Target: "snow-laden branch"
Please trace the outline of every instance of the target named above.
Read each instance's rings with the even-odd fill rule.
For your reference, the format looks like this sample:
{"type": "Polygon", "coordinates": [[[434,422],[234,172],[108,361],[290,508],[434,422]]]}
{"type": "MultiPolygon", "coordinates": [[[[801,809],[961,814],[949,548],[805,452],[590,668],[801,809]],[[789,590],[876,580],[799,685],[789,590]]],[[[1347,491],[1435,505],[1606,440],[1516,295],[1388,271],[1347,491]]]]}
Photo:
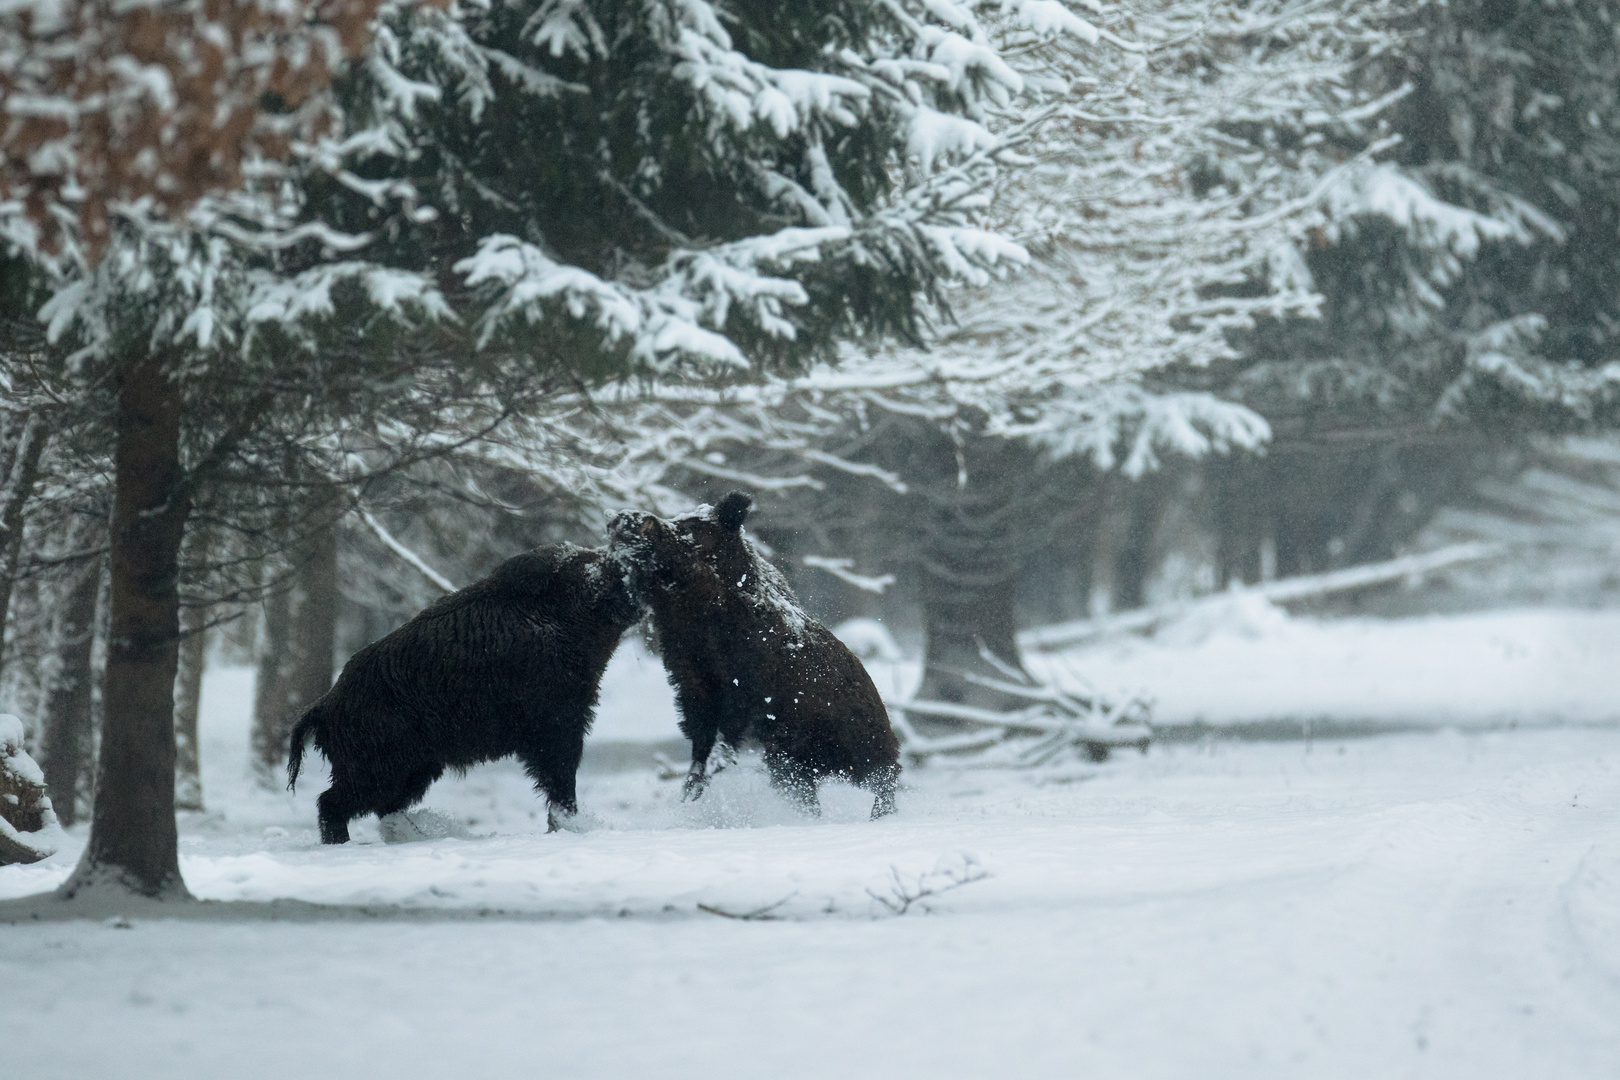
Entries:
{"type": "Polygon", "coordinates": [[[852,559],[815,556],[804,556],[801,561],[806,566],[822,570],[847,583],[861,590],[880,595],[897,580],[894,574],[885,574],[873,576],[855,573],[852,568],[854,564],[852,559]]]}
{"type": "Polygon", "coordinates": [[[447,578],[433,569],[413,551],[394,537],[375,517],[371,512],[362,506],[357,505],[356,512],[363,522],[384,545],[408,565],[416,570],[431,583],[446,594],[456,592],[456,586],[447,578]]]}

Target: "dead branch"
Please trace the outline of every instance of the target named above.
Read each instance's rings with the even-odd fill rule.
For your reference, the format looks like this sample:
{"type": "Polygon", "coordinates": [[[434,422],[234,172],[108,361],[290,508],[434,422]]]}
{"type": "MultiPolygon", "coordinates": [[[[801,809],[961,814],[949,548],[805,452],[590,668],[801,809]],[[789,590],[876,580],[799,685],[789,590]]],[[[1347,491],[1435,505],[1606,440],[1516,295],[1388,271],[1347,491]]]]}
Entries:
{"type": "MultiPolygon", "coordinates": [[[[1497,558],[1506,553],[1505,545],[1473,542],[1450,546],[1436,551],[1315,575],[1286,578],[1242,589],[1241,594],[1257,596],[1274,603],[1285,603],[1371,587],[1403,579],[1418,578],[1450,567],[1497,558]]],[[[1102,638],[1131,633],[1146,634],[1203,606],[1224,603],[1231,597],[1223,591],[1189,602],[1179,602],[1115,615],[1037,628],[1020,633],[1017,640],[1022,648],[1042,652],[1058,651],[1102,638]]]]}
{"type": "Polygon", "coordinates": [[[965,857],[963,866],[959,869],[937,870],[921,874],[908,881],[895,865],[890,868],[891,879],[887,887],[887,895],[866,888],[867,895],[892,916],[906,915],[914,906],[926,912],[932,912],[926,901],[976,882],[985,880],[992,875],[970,858],[965,857]]]}
{"type": "Polygon", "coordinates": [[[701,903],[697,905],[698,910],[721,917],[741,921],[779,921],[781,917],[773,913],[798,895],[796,891],[772,903],[748,912],[733,912],[711,905],[701,903]]]}

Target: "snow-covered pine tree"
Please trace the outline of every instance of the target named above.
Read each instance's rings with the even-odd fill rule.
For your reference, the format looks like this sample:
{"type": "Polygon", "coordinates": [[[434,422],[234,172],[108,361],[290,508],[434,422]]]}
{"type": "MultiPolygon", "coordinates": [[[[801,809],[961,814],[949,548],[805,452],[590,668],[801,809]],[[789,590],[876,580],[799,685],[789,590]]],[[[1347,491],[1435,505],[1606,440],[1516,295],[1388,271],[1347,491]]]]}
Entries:
{"type": "Polygon", "coordinates": [[[311,191],[307,212],[329,227],[374,238],[366,257],[426,276],[461,316],[475,348],[491,355],[520,353],[528,364],[556,363],[588,375],[665,372],[682,365],[735,378],[804,366],[849,337],[917,339],[943,288],[1022,253],[975,225],[1003,145],[980,121],[1021,82],[975,27],[967,2],[710,3],[705,0],[545,0],[399,12],[384,25],[377,55],[347,86],[351,114],[366,117],[377,137],[357,147],[352,170],[311,191]],[[399,200],[433,210],[399,213],[399,200]]]}
{"type": "Polygon", "coordinates": [[[1620,9],[1607,2],[1463,2],[1416,4],[1402,25],[1402,43],[1362,71],[1362,86],[1404,95],[1389,113],[1390,130],[1401,137],[1386,166],[1345,191],[1335,216],[1305,252],[1305,265],[1324,301],[1318,320],[1268,319],[1233,340],[1242,358],[1177,380],[1212,388],[1267,415],[1284,443],[1354,447],[1372,463],[1373,477],[1356,497],[1387,518],[1402,490],[1421,478],[1394,459],[1396,446],[1422,447],[1424,472],[1434,472],[1437,459],[1487,456],[1536,431],[1566,431],[1614,423],[1620,391],[1613,278],[1620,259],[1620,110],[1617,105],[1620,9]]]}
{"type": "MultiPolygon", "coordinates": [[[[1388,61],[1416,90],[1394,121],[1404,140],[1400,161],[1408,172],[1440,196],[1516,227],[1529,244],[1491,244],[1455,274],[1411,282],[1378,312],[1380,294],[1356,304],[1357,280],[1346,281],[1346,306],[1369,309],[1361,324],[1404,352],[1441,352],[1415,362],[1438,372],[1399,371],[1421,401],[1440,416],[1484,427],[1493,434],[1612,426],[1620,417],[1620,299],[1613,288],[1620,252],[1620,8],[1603,0],[1566,0],[1556,3],[1463,1],[1422,8],[1409,53],[1388,61]]],[[[1344,252],[1353,267],[1358,252],[1344,252]]]]}
{"type": "MultiPolygon", "coordinates": [[[[0,239],[5,255],[3,343],[8,392],[59,380],[74,408],[91,408],[116,432],[108,705],[92,837],[64,896],[104,882],[151,896],[185,895],[175,856],[172,717],[177,617],[174,580],[180,540],[200,473],[182,459],[188,344],[220,361],[215,308],[229,304],[231,255],[217,225],[274,216],[286,193],[234,201],[231,194],[253,179],[266,191],[271,163],[291,152],[296,140],[318,138],[333,118],[324,91],[333,72],[366,46],[376,2],[322,6],[171,0],[115,10],[93,3],[17,3],[0,12],[0,87],[8,119],[0,134],[0,239]],[[17,352],[36,346],[28,315],[48,324],[49,363],[22,368],[17,352]]],[[[265,405],[232,414],[224,400],[222,437],[203,456],[203,473],[221,464],[265,405]]]]}
{"type": "MultiPolygon", "coordinates": [[[[1070,130],[1054,129],[1039,166],[1016,179],[1029,187],[1013,193],[1023,236],[1046,227],[1050,242],[1034,244],[1036,292],[994,288],[963,318],[964,344],[1018,360],[988,409],[992,434],[1027,443],[1048,459],[1077,458],[1127,478],[1140,478],[1168,461],[1258,448],[1271,434],[1263,416],[1167,373],[1203,371],[1237,357],[1236,343],[1257,320],[1310,322],[1323,302],[1304,255],[1353,223],[1389,221],[1430,238],[1418,272],[1449,272],[1477,253],[1487,238],[1527,243],[1536,236],[1534,216],[1445,202],[1386,159],[1398,144],[1392,116],[1412,90],[1403,80],[1387,80],[1382,57],[1399,49],[1409,32],[1414,4],[1299,5],[1285,2],[1224,4],[1214,19],[1206,7],[1169,3],[1137,11],[1132,30],[1147,47],[1148,71],[1136,81],[1108,80],[1133,91],[1110,103],[1091,92],[1065,108],[1070,130]]],[[[1142,602],[1142,565],[1162,508],[1210,497],[1205,477],[1184,470],[1174,484],[1137,485],[1128,510],[1096,539],[1094,601],[1142,602]]],[[[1201,588],[1217,587],[1220,563],[1236,561],[1213,546],[1186,554],[1213,572],[1201,588]]],[[[1085,501],[1120,487],[1103,483],[1074,494],[1085,501]]]]}

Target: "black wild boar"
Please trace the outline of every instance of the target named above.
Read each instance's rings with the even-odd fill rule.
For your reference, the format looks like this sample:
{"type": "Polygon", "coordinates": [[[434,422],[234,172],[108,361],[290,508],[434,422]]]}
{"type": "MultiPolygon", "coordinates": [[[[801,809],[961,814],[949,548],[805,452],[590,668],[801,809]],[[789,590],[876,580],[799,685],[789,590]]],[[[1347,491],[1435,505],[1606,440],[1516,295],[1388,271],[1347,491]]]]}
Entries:
{"type": "Polygon", "coordinates": [[[627,566],[631,586],[642,603],[650,607],[666,667],[682,713],[681,730],[692,741],[693,759],[684,790],[688,799],[700,796],[707,782],[706,763],[717,739],[733,747],[751,739],[760,742],[773,783],[817,811],[816,783],[825,777],[843,777],[874,792],[873,818],[892,813],[899,770],[898,746],[883,703],[864,667],[843,643],[799,607],[784,578],[741,533],[752,499],[734,491],[713,508],[670,520],[635,512],[620,513],[610,525],[610,554],[627,566]]]}
{"type": "Polygon", "coordinates": [[[322,842],[346,843],[349,821],[370,812],[383,816],[414,805],[445,771],[515,754],[547,801],[550,827],[576,812],[576,776],[585,737],[592,723],[601,676],[623,632],[639,618],[640,608],[628,588],[623,567],[600,551],[560,544],[509,558],[486,578],[437,601],[402,626],[353,655],[332,688],[307,710],[292,731],[288,770],[289,788],[295,785],[308,736],[332,765],[332,785],[317,801],[322,842]]]}

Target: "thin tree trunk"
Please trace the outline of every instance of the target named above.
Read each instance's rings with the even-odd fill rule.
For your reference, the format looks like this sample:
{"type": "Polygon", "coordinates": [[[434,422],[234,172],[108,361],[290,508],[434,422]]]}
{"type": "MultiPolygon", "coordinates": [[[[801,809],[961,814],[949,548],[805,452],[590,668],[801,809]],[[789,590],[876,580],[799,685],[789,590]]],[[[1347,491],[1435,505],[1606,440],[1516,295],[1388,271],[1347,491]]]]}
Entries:
{"type": "Polygon", "coordinates": [[[335,503],[322,506],[319,525],[309,537],[299,575],[300,604],[294,626],[299,655],[290,682],[286,713],[292,721],[330,688],[334,679],[336,625],[338,609],[338,552],[335,503]]]}
{"type": "Polygon", "coordinates": [[[44,769],[48,794],[61,824],[65,827],[75,824],[78,818],[77,805],[81,782],[87,774],[92,743],[93,655],[98,600],[104,559],[97,559],[82,567],[66,600],[58,626],[57,653],[58,664],[46,694],[44,733],[45,751],[44,769]]]}
{"type": "Polygon", "coordinates": [[[9,450],[3,490],[0,490],[0,669],[4,663],[5,631],[15,584],[24,528],[24,514],[37,482],[41,457],[49,437],[45,418],[37,410],[29,413],[18,434],[16,443],[9,450]]]}
{"type": "Polygon", "coordinates": [[[931,504],[929,543],[923,560],[922,599],[926,634],[924,676],[916,697],[1001,710],[1024,704],[1004,692],[983,685],[974,679],[1032,682],[1023,668],[1016,642],[1015,608],[1023,545],[1019,530],[1027,527],[1013,471],[1028,463],[1008,445],[968,434],[958,446],[960,466],[950,481],[922,493],[931,504]]]}
{"type": "Polygon", "coordinates": [[[111,533],[111,612],[98,777],[88,844],[74,873],[59,892],[65,898],[108,884],[154,898],[189,899],[178,865],[175,802],[174,694],[179,626],[177,583],[179,553],[189,506],[180,457],[181,388],[157,357],[143,356],[127,369],[119,387],[114,463],[115,493],[111,533]]]}
{"type": "Polygon", "coordinates": [[[341,510],[334,498],[321,497],[306,520],[306,527],[313,526],[290,553],[294,563],[291,588],[272,595],[265,604],[265,639],[256,698],[253,731],[255,769],[261,783],[269,788],[280,788],[291,729],[304,710],[330,688],[334,673],[335,636],[338,600],[337,522],[341,510]]]}
{"type": "MultiPolygon", "coordinates": [[[[201,783],[198,728],[202,682],[206,661],[207,629],[210,607],[199,599],[193,598],[192,602],[182,607],[180,618],[181,640],[178,655],[178,672],[175,690],[176,786],[176,807],[181,810],[202,811],[204,807],[201,783]]],[[[196,529],[188,536],[186,566],[199,582],[205,574],[210,554],[212,533],[210,529],[196,529]]]]}
{"type": "Polygon", "coordinates": [[[1098,619],[1119,609],[1119,566],[1121,553],[1126,546],[1130,525],[1130,482],[1115,474],[1104,474],[1099,481],[1095,512],[1097,521],[1095,528],[1096,541],[1091,552],[1090,589],[1087,605],[1089,617],[1098,619]]]}
{"type": "Polygon", "coordinates": [[[1122,503],[1127,522],[1120,547],[1115,556],[1115,587],[1113,605],[1115,611],[1135,609],[1147,603],[1146,591],[1149,577],[1153,569],[1153,539],[1158,530],[1166,507],[1169,482],[1162,471],[1137,479],[1124,482],[1122,503]]]}
{"type": "Polygon", "coordinates": [[[1006,578],[996,573],[974,577],[965,570],[947,577],[936,567],[929,567],[924,586],[923,597],[926,637],[924,680],[916,695],[919,699],[959,703],[1000,710],[1016,704],[1006,694],[972,681],[976,677],[1005,682],[1029,681],[1023,670],[1016,641],[1015,607],[1016,575],[1006,578]],[[983,658],[986,651],[1002,666],[983,658]]]}
{"type": "Polygon", "coordinates": [[[292,641],[292,600],[289,588],[278,588],[264,600],[262,634],[251,736],[255,773],[261,785],[272,789],[281,787],[280,769],[286,753],[286,742],[292,722],[285,719],[287,690],[296,661],[292,641]]]}
{"type": "Polygon", "coordinates": [[[1218,586],[1219,538],[1214,523],[1216,515],[1204,471],[1206,462],[1181,462],[1166,468],[1158,479],[1165,496],[1146,552],[1148,568],[1142,586],[1142,603],[1147,606],[1186,600],[1213,592],[1218,586]]]}

